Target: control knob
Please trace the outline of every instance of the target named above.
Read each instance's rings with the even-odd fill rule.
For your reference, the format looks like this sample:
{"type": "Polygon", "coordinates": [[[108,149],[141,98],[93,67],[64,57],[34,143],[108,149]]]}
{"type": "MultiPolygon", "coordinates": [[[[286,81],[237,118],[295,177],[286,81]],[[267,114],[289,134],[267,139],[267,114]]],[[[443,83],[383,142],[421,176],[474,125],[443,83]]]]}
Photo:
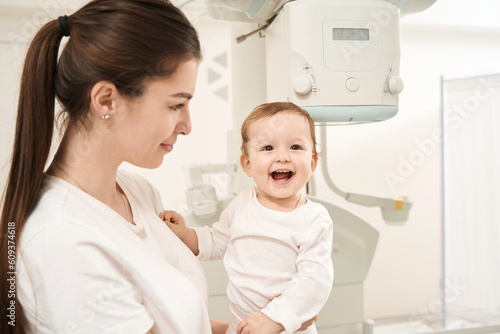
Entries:
{"type": "Polygon", "coordinates": [[[296,77],[293,82],[293,88],[295,92],[299,95],[306,95],[310,93],[312,89],[313,85],[312,81],[309,77],[304,75],[299,75],[301,76],[296,77]]]}
{"type": "Polygon", "coordinates": [[[400,77],[396,76],[392,76],[394,77],[390,77],[388,81],[388,88],[391,93],[395,95],[400,93],[402,92],[404,88],[404,84],[403,80],[400,77]]]}

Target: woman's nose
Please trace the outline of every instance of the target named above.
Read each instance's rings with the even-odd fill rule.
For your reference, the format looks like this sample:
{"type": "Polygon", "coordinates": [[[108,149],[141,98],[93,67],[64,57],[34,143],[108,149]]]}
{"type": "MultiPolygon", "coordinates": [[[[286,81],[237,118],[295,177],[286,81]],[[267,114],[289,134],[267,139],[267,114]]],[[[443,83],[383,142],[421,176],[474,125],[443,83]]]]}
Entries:
{"type": "Polygon", "coordinates": [[[185,110],[185,112],[182,112],[180,117],[181,117],[179,122],[177,125],[177,132],[184,135],[188,135],[191,131],[191,123],[190,114],[189,110],[185,110]]]}

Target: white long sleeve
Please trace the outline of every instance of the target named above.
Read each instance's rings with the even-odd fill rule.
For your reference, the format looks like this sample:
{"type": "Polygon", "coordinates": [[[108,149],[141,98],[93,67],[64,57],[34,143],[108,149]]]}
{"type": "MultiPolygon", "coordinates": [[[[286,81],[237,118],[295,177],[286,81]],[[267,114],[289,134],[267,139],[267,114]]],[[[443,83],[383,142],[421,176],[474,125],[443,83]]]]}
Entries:
{"type": "Polygon", "coordinates": [[[331,260],[332,238],[332,225],[329,221],[329,217],[319,216],[315,219],[319,220],[312,224],[323,226],[323,229],[313,230],[317,233],[309,235],[310,239],[302,246],[296,259],[297,270],[281,295],[274,299],[261,311],[274,321],[280,323],[284,326],[287,333],[292,333],[300,327],[302,323],[312,318],[317,315],[327,301],[333,284],[333,268],[331,260]]]}
{"type": "Polygon", "coordinates": [[[201,261],[212,261],[222,259],[228,247],[230,236],[230,229],[228,216],[229,212],[234,205],[234,200],[222,213],[218,222],[214,223],[211,227],[207,226],[199,228],[194,228],[198,238],[198,247],[200,252],[197,257],[201,261]]]}

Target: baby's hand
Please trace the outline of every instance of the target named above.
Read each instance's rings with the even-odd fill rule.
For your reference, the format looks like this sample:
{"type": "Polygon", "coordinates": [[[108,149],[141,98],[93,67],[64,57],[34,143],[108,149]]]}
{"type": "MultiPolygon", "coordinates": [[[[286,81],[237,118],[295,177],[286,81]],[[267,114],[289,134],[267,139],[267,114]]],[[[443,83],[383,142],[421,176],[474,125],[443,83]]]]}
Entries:
{"type": "Polygon", "coordinates": [[[159,216],[170,229],[171,229],[182,241],[184,236],[187,232],[187,228],[183,216],[176,212],[171,210],[166,210],[162,212],[161,212],[159,216]]]}
{"type": "Polygon", "coordinates": [[[160,218],[165,222],[169,222],[175,224],[180,224],[185,226],[185,224],[183,216],[176,212],[172,210],[165,210],[159,214],[160,218]]]}
{"type": "Polygon", "coordinates": [[[283,331],[284,327],[280,324],[275,322],[268,317],[262,312],[255,312],[240,322],[237,328],[237,334],[255,333],[256,334],[277,334],[283,331]]]}

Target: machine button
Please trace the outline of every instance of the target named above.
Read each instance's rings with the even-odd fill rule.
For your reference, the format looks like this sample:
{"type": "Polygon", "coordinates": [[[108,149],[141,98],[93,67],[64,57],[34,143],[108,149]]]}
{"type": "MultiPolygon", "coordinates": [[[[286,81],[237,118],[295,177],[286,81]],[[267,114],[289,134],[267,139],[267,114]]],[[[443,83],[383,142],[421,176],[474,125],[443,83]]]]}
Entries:
{"type": "Polygon", "coordinates": [[[390,77],[388,81],[388,88],[391,93],[395,95],[400,93],[402,92],[404,88],[404,84],[403,80],[399,77],[397,76],[393,76],[395,77],[390,77]]]}
{"type": "Polygon", "coordinates": [[[293,88],[296,93],[300,95],[306,95],[310,93],[312,89],[312,84],[311,80],[307,77],[303,75],[296,77],[293,82],[293,88]]]}
{"type": "Polygon", "coordinates": [[[349,77],[346,81],[345,84],[346,88],[350,91],[353,92],[357,91],[359,87],[359,83],[357,79],[353,77],[349,77]]]}

